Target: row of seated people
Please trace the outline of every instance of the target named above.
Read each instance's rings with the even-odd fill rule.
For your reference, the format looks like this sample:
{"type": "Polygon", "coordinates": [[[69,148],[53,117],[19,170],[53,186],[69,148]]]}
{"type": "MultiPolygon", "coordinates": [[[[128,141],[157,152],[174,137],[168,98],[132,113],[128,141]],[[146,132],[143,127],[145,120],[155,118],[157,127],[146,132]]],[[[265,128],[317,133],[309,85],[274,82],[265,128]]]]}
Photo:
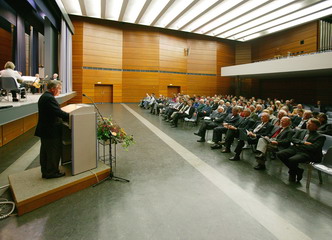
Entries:
{"type": "Polygon", "coordinates": [[[312,112],[308,110],[304,110],[300,103],[290,113],[286,104],[279,106],[275,112],[269,107],[263,110],[262,105],[256,102],[256,105],[237,105],[239,102],[230,105],[227,99],[220,100],[220,98],[212,99],[194,99],[184,96],[175,99],[175,103],[171,100],[166,98],[163,102],[156,101],[150,105],[149,103],[151,113],[160,106],[163,111],[164,120],[170,122],[173,127],[177,127],[179,119],[196,115],[201,117],[208,116],[202,119],[198,132],[193,134],[200,136],[199,142],[205,142],[206,130],[213,130],[212,142],[213,141],[212,149],[222,149],[221,153],[230,153],[232,144],[236,141],[235,155],[229,159],[235,161],[240,160],[240,155],[246,142],[255,147],[257,165],[253,168],[260,171],[265,169],[266,154],[268,151],[272,153],[271,158],[278,157],[289,169],[289,180],[293,182],[302,180],[303,170],[297,166],[302,162],[320,162],[322,157],[322,148],[325,141],[325,136],[321,134],[332,135],[332,125],[327,123],[327,116],[323,113],[313,116],[312,112]],[[222,136],[225,135],[224,141],[222,136]],[[195,108],[195,103],[198,103],[195,108]]]}

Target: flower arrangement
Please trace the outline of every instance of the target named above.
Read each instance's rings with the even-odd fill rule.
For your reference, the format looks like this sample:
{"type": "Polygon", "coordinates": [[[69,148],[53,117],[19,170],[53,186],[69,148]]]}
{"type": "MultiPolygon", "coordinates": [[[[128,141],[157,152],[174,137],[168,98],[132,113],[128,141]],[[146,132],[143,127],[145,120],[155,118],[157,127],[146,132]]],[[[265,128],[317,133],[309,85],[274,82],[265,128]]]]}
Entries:
{"type": "Polygon", "coordinates": [[[112,120],[111,116],[107,118],[106,117],[102,118],[99,117],[97,121],[97,136],[98,140],[102,140],[106,142],[110,140],[116,144],[118,143],[122,143],[122,147],[127,150],[130,145],[135,143],[132,135],[128,135],[124,130],[123,128],[122,128],[112,120]]]}

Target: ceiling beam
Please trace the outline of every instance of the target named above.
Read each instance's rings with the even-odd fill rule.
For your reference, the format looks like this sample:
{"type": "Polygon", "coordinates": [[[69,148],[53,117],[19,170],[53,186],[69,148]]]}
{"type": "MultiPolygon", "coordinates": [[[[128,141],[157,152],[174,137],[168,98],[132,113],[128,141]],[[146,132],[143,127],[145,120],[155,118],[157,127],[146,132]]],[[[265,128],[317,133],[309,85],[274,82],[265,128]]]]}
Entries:
{"type": "Polygon", "coordinates": [[[176,0],[170,0],[158,15],[152,22],[152,23],[149,25],[154,26],[160,18],[170,7],[175,1],[176,0]]]}
{"type": "MultiPolygon", "coordinates": [[[[213,28],[208,31],[203,33],[204,34],[208,34],[214,30],[224,25],[225,25],[230,22],[234,20],[235,19],[237,19],[253,11],[258,9],[259,8],[263,7],[263,6],[268,4],[272,2],[267,1],[267,2],[264,3],[257,6],[249,11],[247,11],[244,13],[240,15],[235,16],[231,19],[224,23],[219,25],[219,26],[213,28]]],[[[232,10],[234,9],[233,7],[232,10]]]]}
{"type": "Polygon", "coordinates": [[[121,10],[118,21],[123,21],[123,18],[128,4],[129,0],[123,0],[123,2],[121,10]]]}
{"type": "MultiPolygon", "coordinates": [[[[191,31],[192,32],[194,32],[203,27],[207,25],[217,19],[233,10],[249,1],[250,0],[246,0],[244,1],[239,3],[235,5],[231,8],[224,12],[216,16],[210,20],[202,24],[191,31]]],[[[236,15],[235,17],[237,17],[236,15]]]]}
{"type": "Polygon", "coordinates": [[[187,26],[196,20],[200,17],[207,13],[209,11],[214,8],[218,5],[223,2],[223,0],[219,0],[204,11],[192,19],[180,28],[177,30],[182,30],[187,26]]]}
{"type": "Polygon", "coordinates": [[[83,16],[87,16],[87,14],[84,0],[79,0],[79,2],[81,10],[83,16]]]}
{"type": "Polygon", "coordinates": [[[152,1],[153,0],[147,0],[141,10],[135,21],[135,24],[138,24],[141,19],[146,11],[146,10],[149,6],[152,1]]]}
{"type": "Polygon", "coordinates": [[[170,26],[177,20],[182,16],[190,9],[199,2],[199,0],[195,0],[189,5],[181,12],[170,22],[164,27],[167,28],[170,26]]]}
{"type": "Polygon", "coordinates": [[[106,0],[101,0],[101,19],[105,19],[106,13],[106,0]]]}

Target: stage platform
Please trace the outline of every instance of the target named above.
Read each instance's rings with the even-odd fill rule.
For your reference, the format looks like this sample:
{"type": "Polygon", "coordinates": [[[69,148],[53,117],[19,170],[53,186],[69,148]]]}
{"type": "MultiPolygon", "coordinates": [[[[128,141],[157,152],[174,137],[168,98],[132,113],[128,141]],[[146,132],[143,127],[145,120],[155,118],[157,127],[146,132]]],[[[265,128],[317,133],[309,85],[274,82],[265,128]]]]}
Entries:
{"type": "MultiPolygon", "coordinates": [[[[6,97],[0,101],[0,125],[4,125],[5,124],[30,115],[38,112],[38,106],[37,104],[41,94],[36,94],[32,95],[31,93],[27,93],[27,98],[18,102],[6,101],[7,97],[6,97]]],[[[60,94],[60,95],[56,97],[57,101],[61,104],[71,99],[76,96],[76,92],[69,92],[71,93],[60,94]]],[[[11,100],[11,95],[10,98],[11,100]]]]}
{"type": "Polygon", "coordinates": [[[15,201],[19,217],[20,216],[36,209],[60,199],[71,194],[91,186],[101,180],[109,176],[110,168],[102,162],[98,162],[98,168],[73,176],[71,174],[70,166],[62,166],[62,171],[66,172],[66,176],[64,177],[53,179],[45,179],[41,178],[41,172],[39,167],[27,170],[19,173],[13,174],[8,177],[14,201],[15,201]]]}

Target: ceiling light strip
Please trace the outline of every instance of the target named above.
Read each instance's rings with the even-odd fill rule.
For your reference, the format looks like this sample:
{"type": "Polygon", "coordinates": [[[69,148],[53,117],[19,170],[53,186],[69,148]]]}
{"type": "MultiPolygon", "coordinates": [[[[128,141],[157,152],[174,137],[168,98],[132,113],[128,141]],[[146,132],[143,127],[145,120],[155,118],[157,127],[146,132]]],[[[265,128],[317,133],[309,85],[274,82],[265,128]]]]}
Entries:
{"type": "Polygon", "coordinates": [[[300,18],[290,22],[277,26],[265,31],[248,36],[242,39],[244,41],[252,40],[252,39],[264,36],[265,35],[273,33],[289,28],[302,24],[315,20],[317,20],[326,16],[328,16],[332,14],[332,8],[330,8],[319,12],[317,12],[308,16],[300,18]]]}
{"type": "Polygon", "coordinates": [[[175,17],[174,16],[173,20],[168,23],[165,27],[166,28],[168,28],[175,22],[180,18],[187,12],[191,10],[190,9],[194,7],[199,1],[200,0],[195,0],[184,9],[175,17]]]}
{"type": "Polygon", "coordinates": [[[86,10],[85,4],[84,0],[79,0],[79,4],[81,9],[82,15],[87,16],[88,16],[86,10]]]}
{"type": "Polygon", "coordinates": [[[119,17],[121,10],[123,2],[123,0],[107,0],[106,2],[105,15],[105,19],[108,19],[117,21],[119,18],[119,17]]]}
{"type": "Polygon", "coordinates": [[[152,1],[153,0],[147,0],[141,10],[135,21],[135,24],[138,24],[142,17],[152,1]]]}
{"type": "Polygon", "coordinates": [[[223,1],[221,0],[218,1],[209,7],[205,10],[200,13],[195,17],[194,17],[189,21],[185,24],[179,28],[177,29],[180,30],[184,30],[184,28],[191,24],[202,16],[206,14],[208,12],[213,9],[217,6],[223,1]]]}
{"type": "MultiPolygon", "coordinates": [[[[259,18],[260,17],[265,16],[270,13],[279,9],[295,1],[296,0],[285,0],[281,1],[270,1],[268,4],[261,7],[235,20],[228,23],[223,26],[213,30],[213,35],[219,35],[236,28],[241,25],[249,22],[259,18]]],[[[208,32],[209,33],[212,31],[208,32]]]]}
{"type": "Polygon", "coordinates": [[[119,17],[119,20],[117,21],[123,21],[123,18],[127,7],[128,3],[129,0],[123,0],[123,1],[119,17]]]}
{"type": "Polygon", "coordinates": [[[261,0],[259,1],[250,1],[239,6],[240,7],[235,7],[225,14],[220,18],[215,21],[210,23],[210,24],[205,26],[200,32],[204,33],[205,34],[209,33],[218,28],[219,28],[224,25],[231,22],[231,21],[247,14],[251,11],[259,8],[267,4],[269,0],[261,0]]]}
{"type": "Polygon", "coordinates": [[[283,17],[277,17],[276,13],[274,16],[276,18],[272,21],[267,22],[258,26],[235,35],[230,39],[237,39],[242,38],[247,36],[264,30],[284,23],[312,13],[330,6],[332,4],[332,0],[322,2],[303,9],[303,3],[298,3],[293,6],[292,5],[292,10],[288,8],[286,12],[286,9],[280,10],[280,14],[283,14],[283,17]],[[285,16],[285,11],[286,13],[291,12],[293,13],[285,16]]]}
{"type": "MultiPolygon", "coordinates": [[[[247,0],[226,0],[221,4],[207,13],[199,19],[196,20],[196,23],[191,24],[191,28],[190,32],[194,32],[198,33],[197,31],[207,25],[226,14],[234,9],[235,9],[243,4],[243,2],[247,2],[247,0]]],[[[203,32],[198,32],[201,33],[203,32]]]]}
{"type": "Polygon", "coordinates": [[[163,17],[163,13],[164,15],[167,11],[175,1],[176,0],[170,0],[166,5],[160,12],[157,16],[152,22],[150,25],[152,26],[156,26],[155,25],[161,17],[162,15],[163,17]]]}

